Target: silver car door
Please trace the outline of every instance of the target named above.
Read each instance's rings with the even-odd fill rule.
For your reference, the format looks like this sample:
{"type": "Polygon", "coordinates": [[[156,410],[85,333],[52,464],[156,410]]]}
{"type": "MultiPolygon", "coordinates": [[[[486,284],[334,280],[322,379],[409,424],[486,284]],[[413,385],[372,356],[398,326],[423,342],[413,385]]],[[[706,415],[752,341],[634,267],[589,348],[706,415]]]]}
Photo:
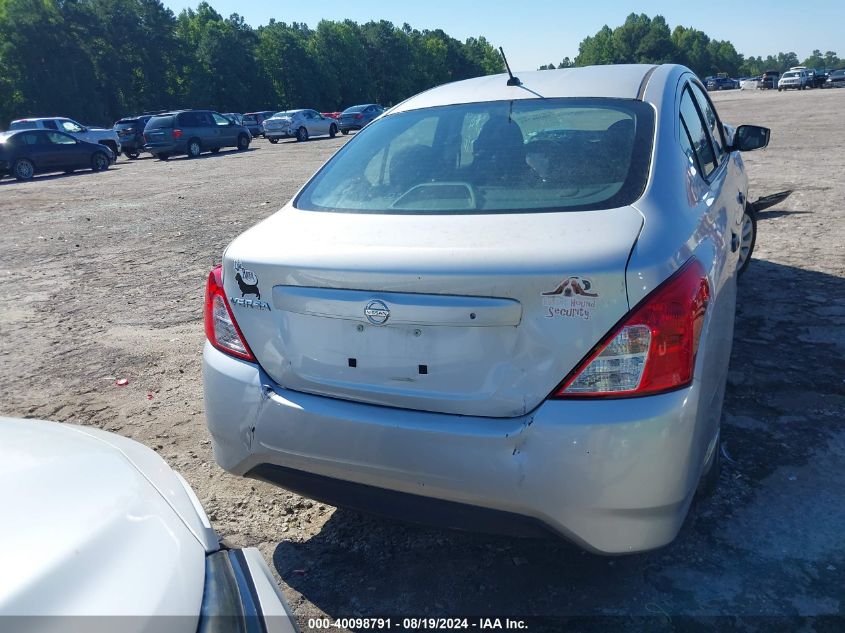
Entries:
{"type": "MultiPolygon", "coordinates": [[[[702,395],[709,404],[709,410],[720,411],[733,337],[736,294],[738,243],[732,238],[736,211],[736,191],[731,189],[729,174],[730,155],[725,152],[721,138],[714,140],[706,117],[693,91],[695,84],[691,81],[684,81],[679,101],[680,138],[681,144],[690,162],[692,185],[689,192],[696,200],[696,210],[699,216],[696,240],[699,244],[711,284],[708,311],[713,311],[706,342],[701,342],[708,350],[705,360],[706,366],[702,374],[702,395]]],[[[706,429],[707,437],[714,437],[719,419],[715,418],[709,421],[713,428],[706,429]]]]}

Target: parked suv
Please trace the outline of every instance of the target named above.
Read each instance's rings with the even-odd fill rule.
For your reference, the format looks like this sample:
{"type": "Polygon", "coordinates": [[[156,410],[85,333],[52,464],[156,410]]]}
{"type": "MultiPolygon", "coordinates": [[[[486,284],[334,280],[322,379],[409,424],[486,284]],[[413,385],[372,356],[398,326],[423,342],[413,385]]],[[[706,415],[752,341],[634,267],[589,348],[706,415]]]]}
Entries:
{"type": "Polygon", "coordinates": [[[778,90],[779,91],[790,89],[805,90],[809,85],[811,88],[811,80],[807,71],[803,69],[794,69],[786,72],[781,76],[777,84],[778,90]]]}
{"type": "Polygon", "coordinates": [[[252,136],[256,138],[261,135],[264,135],[263,122],[274,115],[274,111],[261,111],[259,112],[245,113],[243,116],[243,125],[248,129],[252,136]]]}
{"type": "Polygon", "coordinates": [[[44,117],[42,118],[29,118],[12,121],[8,130],[43,129],[61,131],[81,141],[100,144],[109,147],[116,157],[121,153],[121,143],[116,132],[109,129],[85,126],[72,119],[61,117],[44,117]]]}
{"type": "Polygon", "coordinates": [[[338,118],[339,128],[341,132],[345,135],[351,130],[359,130],[383,113],[385,109],[384,107],[376,104],[369,104],[365,105],[359,105],[348,108],[342,112],[338,118]]]}
{"type": "Polygon", "coordinates": [[[239,150],[246,150],[250,144],[251,136],[246,127],[238,125],[217,112],[202,110],[189,110],[169,113],[152,117],[147,124],[144,131],[145,144],[144,149],[163,161],[174,155],[185,154],[192,158],[199,156],[204,151],[218,152],[222,147],[235,147],[239,150]]]}
{"type": "Polygon", "coordinates": [[[144,128],[153,115],[142,115],[140,116],[122,118],[115,123],[113,128],[119,138],[123,154],[130,159],[138,159],[145,143],[143,136],[144,128]]]}

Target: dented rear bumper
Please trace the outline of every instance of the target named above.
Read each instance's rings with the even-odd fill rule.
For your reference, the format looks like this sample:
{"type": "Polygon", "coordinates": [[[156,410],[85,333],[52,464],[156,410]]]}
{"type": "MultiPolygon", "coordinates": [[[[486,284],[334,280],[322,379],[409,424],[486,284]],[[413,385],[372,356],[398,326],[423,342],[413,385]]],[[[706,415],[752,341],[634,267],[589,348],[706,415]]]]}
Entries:
{"type": "Polygon", "coordinates": [[[595,552],[615,554],[648,550],[667,544],[675,537],[684,519],[701,471],[707,440],[696,422],[702,415],[698,382],[683,390],[638,399],[546,401],[529,414],[514,418],[471,417],[391,408],[312,395],[280,388],[256,365],[232,358],[205,344],[204,365],[206,410],[216,461],[229,472],[273,480],[284,485],[286,481],[308,481],[308,486],[288,486],[320,497],[311,484],[339,483],[327,502],[360,508],[357,493],[341,484],[346,481],[371,494],[383,489],[387,501],[395,493],[442,501],[448,516],[450,503],[528,519],[595,552]]]}

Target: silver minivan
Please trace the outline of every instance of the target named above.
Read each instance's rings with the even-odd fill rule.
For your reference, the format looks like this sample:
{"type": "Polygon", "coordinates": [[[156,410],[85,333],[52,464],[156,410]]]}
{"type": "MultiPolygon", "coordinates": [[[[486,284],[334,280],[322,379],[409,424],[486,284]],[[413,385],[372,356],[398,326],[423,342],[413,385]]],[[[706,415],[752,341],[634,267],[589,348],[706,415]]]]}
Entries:
{"type": "Polygon", "coordinates": [[[453,527],[523,533],[554,532],[600,553],[635,552],[663,546],[676,536],[697,489],[711,485],[718,474],[719,426],[732,340],[747,179],[739,152],[766,146],[769,130],[755,126],[725,127],[696,75],[679,65],[604,66],[526,73],[519,79],[498,75],[451,83],[415,96],[385,113],[339,150],[281,210],[234,240],[207,279],[204,375],[207,418],[217,462],[232,473],[262,479],[329,503],[453,527]]]}

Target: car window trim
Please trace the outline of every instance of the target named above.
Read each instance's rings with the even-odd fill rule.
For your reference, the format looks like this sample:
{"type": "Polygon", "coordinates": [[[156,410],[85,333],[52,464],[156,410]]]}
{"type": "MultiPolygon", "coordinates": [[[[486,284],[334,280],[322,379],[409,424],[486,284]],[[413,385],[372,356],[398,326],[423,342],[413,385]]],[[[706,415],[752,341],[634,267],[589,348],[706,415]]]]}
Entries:
{"type": "MultiPolygon", "coordinates": [[[[719,167],[724,162],[730,153],[727,150],[727,145],[722,122],[717,110],[714,105],[707,92],[696,79],[690,79],[689,83],[697,86],[704,97],[707,101],[714,114],[717,123],[717,127],[722,145],[722,156],[723,160],[718,161],[719,167]]],[[[711,139],[712,137],[712,130],[711,132],[711,139]]]]}
{"type": "MultiPolygon", "coordinates": [[[[681,100],[682,102],[684,92],[689,92],[689,96],[706,136],[711,148],[711,152],[714,158],[713,169],[705,175],[703,170],[700,172],[703,179],[709,184],[711,183],[711,178],[720,168],[721,164],[715,161],[716,153],[708,126],[695,97],[688,85],[689,82],[686,82],[681,93],[681,100]]],[[[679,105],[679,115],[686,128],[686,122],[684,121],[682,112],[679,105]]],[[[697,158],[699,153],[695,150],[695,145],[693,142],[692,146],[697,158]]]]}

